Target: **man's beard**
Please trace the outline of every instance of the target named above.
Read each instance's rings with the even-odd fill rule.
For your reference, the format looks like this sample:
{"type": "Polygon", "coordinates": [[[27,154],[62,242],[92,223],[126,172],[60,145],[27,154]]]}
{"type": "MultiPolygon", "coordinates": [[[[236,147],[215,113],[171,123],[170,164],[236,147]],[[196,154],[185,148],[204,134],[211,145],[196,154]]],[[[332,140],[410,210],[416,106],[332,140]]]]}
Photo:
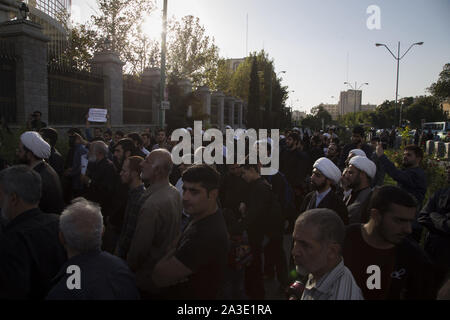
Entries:
{"type": "Polygon", "coordinates": [[[30,165],[29,164],[28,159],[25,157],[19,157],[17,158],[18,164],[30,165]]]}
{"type": "Polygon", "coordinates": [[[318,185],[316,185],[312,180],[311,183],[312,185],[315,190],[323,190],[324,187],[325,189],[326,183],[326,179],[322,184],[318,185]]]}
{"type": "Polygon", "coordinates": [[[412,164],[406,161],[403,161],[403,166],[404,168],[408,168],[412,167],[412,164]]]}
{"type": "Polygon", "coordinates": [[[359,188],[361,184],[360,177],[358,176],[354,181],[348,184],[348,187],[354,190],[360,189],[359,188]]]}

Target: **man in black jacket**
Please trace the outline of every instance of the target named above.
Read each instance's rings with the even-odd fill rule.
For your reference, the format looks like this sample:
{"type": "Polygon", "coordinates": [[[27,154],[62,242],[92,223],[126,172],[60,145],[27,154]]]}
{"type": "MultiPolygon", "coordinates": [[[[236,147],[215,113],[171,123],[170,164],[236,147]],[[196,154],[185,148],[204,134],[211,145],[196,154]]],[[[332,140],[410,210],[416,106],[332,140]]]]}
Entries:
{"type": "MultiPolygon", "coordinates": [[[[404,150],[403,161],[403,169],[397,169],[393,163],[384,154],[384,150],[380,142],[376,149],[376,154],[378,158],[380,166],[386,171],[386,173],[394,179],[399,187],[412,194],[417,199],[419,210],[422,205],[427,189],[427,183],[424,170],[419,166],[423,158],[423,151],[420,147],[413,145],[406,146],[404,150]]],[[[412,238],[419,242],[421,237],[422,229],[421,225],[414,220],[412,238]]]]}
{"type": "MultiPolygon", "coordinates": [[[[450,186],[439,190],[431,197],[421,211],[418,218],[418,222],[429,230],[425,243],[425,250],[432,259],[434,263],[446,269],[450,269],[450,190],[450,186]]],[[[450,166],[447,167],[448,183],[450,183],[450,166]]]]}
{"type": "Polygon", "coordinates": [[[30,131],[22,134],[20,138],[18,149],[16,154],[20,163],[25,164],[40,174],[42,181],[42,194],[39,207],[43,212],[50,213],[60,214],[64,208],[64,204],[63,193],[61,183],[58,175],[55,171],[44,159],[48,159],[51,153],[51,147],[45,140],[44,141],[38,132],[30,131]]]}
{"type": "Polygon", "coordinates": [[[0,299],[44,299],[51,286],[51,280],[56,274],[66,259],[64,249],[58,241],[58,228],[59,216],[52,214],[45,214],[38,207],[41,194],[41,178],[38,173],[26,166],[21,165],[8,168],[0,172],[0,204],[2,216],[8,222],[0,239],[0,299]]]}
{"type": "Polygon", "coordinates": [[[347,159],[349,152],[354,149],[360,149],[364,151],[366,155],[370,157],[373,153],[373,149],[369,144],[365,143],[365,133],[363,128],[359,126],[358,126],[353,129],[351,140],[352,141],[350,144],[346,144],[343,148],[340,159],[338,167],[341,168],[341,169],[345,167],[345,162],[347,159]]]}
{"type": "Polygon", "coordinates": [[[59,226],[60,231],[59,237],[66,250],[69,259],[64,265],[54,280],[55,285],[47,296],[47,300],[133,300],[140,299],[134,276],[125,262],[121,259],[101,250],[103,224],[103,220],[99,206],[82,198],[77,198],[64,211],[61,216],[59,226]]]}
{"type": "Polygon", "coordinates": [[[327,208],[335,211],[341,218],[345,224],[348,224],[348,211],[342,199],[337,196],[332,186],[338,183],[341,177],[341,172],[332,161],[326,158],[320,158],[313,164],[313,172],[311,178],[311,183],[315,190],[307,194],[299,210],[300,214],[307,210],[318,208],[327,208]]]}
{"type": "Polygon", "coordinates": [[[103,141],[95,141],[90,144],[89,149],[89,163],[86,176],[82,176],[82,180],[88,187],[86,194],[86,199],[97,203],[101,206],[103,215],[106,217],[110,217],[114,211],[114,203],[113,198],[119,179],[119,177],[113,164],[107,157],[108,151],[108,147],[103,141]]]}
{"type": "Polygon", "coordinates": [[[287,273],[287,269],[282,242],[283,236],[283,219],[280,205],[276,195],[272,192],[271,187],[267,181],[260,176],[258,165],[244,164],[242,171],[242,177],[248,184],[248,195],[241,210],[245,218],[244,220],[248,234],[249,243],[253,254],[253,259],[250,265],[246,270],[245,279],[246,291],[250,299],[264,299],[265,295],[262,270],[263,266],[262,264],[263,244],[265,235],[269,240],[273,257],[276,266],[280,274],[278,277],[279,282],[284,285],[286,281],[284,273],[287,273]]]}

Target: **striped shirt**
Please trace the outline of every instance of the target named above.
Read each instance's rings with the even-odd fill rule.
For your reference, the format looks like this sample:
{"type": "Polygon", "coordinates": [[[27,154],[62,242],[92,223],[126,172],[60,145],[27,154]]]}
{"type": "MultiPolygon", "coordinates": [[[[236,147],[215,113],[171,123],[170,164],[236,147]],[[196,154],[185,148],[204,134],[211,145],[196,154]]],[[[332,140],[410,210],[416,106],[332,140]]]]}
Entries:
{"type": "Polygon", "coordinates": [[[350,271],[344,264],[343,259],[335,268],[318,280],[314,279],[313,275],[309,274],[308,280],[305,287],[301,300],[364,300],[362,293],[350,271]]]}

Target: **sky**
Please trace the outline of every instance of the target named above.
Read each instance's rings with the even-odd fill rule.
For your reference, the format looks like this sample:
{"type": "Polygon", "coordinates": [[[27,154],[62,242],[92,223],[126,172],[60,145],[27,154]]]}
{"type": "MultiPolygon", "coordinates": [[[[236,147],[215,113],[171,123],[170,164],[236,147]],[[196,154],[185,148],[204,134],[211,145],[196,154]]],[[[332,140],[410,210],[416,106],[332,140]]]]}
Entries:
{"type": "MultiPolygon", "coordinates": [[[[400,57],[413,43],[424,42],[423,46],[414,46],[400,62],[399,97],[417,96],[428,94],[426,89],[437,80],[444,65],[450,62],[450,0],[240,0],[168,0],[168,16],[178,19],[187,15],[197,16],[205,27],[207,34],[214,38],[222,58],[241,58],[246,56],[247,14],[248,18],[248,52],[265,50],[274,61],[276,72],[287,71],[280,74],[283,85],[288,86],[290,92],[287,104],[295,110],[309,112],[311,108],[322,103],[338,103],[340,92],[351,88],[343,82],[349,82],[354,87],[366,83],[370,85],[363,86],[362,104],[380,104],[386,100],[395,100],[397,62],[385,47],[375,47],[375,43],[385,43],[396,56],[399,41],[401,45],[400,57]],[[371,6],[376,6],[377,11],[367,9],[371,6]]],[[[156,39],[160,39],[163,0],[156,0],[157,9],[144,21],[144,32],[156,39]]],[[[85,22],[96,9],[96,0],[72,0],[72,17],[75,22],[85,22]]]]}

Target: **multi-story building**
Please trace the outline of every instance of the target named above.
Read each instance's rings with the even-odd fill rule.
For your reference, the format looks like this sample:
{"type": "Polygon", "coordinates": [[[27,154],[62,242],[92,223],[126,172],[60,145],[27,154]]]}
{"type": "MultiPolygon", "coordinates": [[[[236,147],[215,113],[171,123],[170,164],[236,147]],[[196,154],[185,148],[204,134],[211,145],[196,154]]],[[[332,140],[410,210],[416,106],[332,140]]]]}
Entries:
{"type": "Polygon", "coordinates": [[[302,121],[300,120],[306,117],[306,112],[298,111],[299,110],[294,110],[292,114],[292,121],[295,122],[302,121]]]}
{"type": "Polygon", "coordinates": [[[331,115],[333,120],[337,120],[339,115],[339,105],[337,104],[323,104],[324,109],[331,115]]]}
{"type": "Polygon", "coordinates": [[[340,94],[339,107],[338,105],[339,111],[339,115],[344,115],[351,112],[357,112],[361,111],[362,94],[362,90],[348,90],[346,91],[342,91],[340,94]]]}
{"type": "MultiPolygon", "coordinates": [[[[67,42],[67,33],[65,27],[68,25],[70,16],[72,0],[27,0],[23,1],[28,5],[29,11],[29,19],[33,22],[37,23],[42,26],[44,35],[50,38],[49,47],[49,58],[58,57],[63,51],[67,42]]],[[[0,23],[11,20],[19,15],[19,8],[22,2],[21,0],[0,0],[0,23]]]]}
{"type": "Polygon", "coordinates": [[[361,110],[359,111],[375,111],[375,110],[377,106],[375,105],[369,104],[365,104],[367,105],[361,105],[361,110]]]}

